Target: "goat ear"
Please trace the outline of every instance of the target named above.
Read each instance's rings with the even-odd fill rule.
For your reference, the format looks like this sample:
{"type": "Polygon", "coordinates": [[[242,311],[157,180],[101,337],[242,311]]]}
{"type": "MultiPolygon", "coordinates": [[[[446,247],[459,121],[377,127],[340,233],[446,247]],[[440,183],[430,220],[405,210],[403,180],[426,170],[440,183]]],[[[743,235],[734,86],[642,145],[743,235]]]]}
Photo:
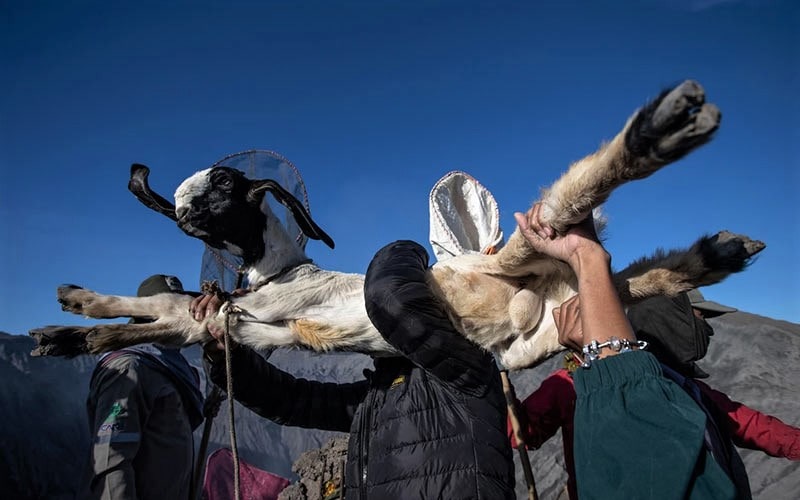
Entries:
{"type": "Polygon", "coordinates": [[[301,202],[276,182],[269,179],[254,181],[247,196],[248,200],[252,202],[260,202],[263,198],[263,194],[267,191],[271,192],[277,201],[289,209],[292,215],[305,235],[310,238],[322,241],[332,249],[335,245],[331,237],[320,228],[313,220],[301,202]]]}
{"type": "Polygon", "coordinates": [[[139,164],[132,164],[130,178],[128,185],[128,189],[133,193],[135,197],[147,207],[168,217],[177,223],[177,218],[174,205],[158,194],[152,191],[148,183],[148,178],[150,171],[147,166],[139,164]]]}

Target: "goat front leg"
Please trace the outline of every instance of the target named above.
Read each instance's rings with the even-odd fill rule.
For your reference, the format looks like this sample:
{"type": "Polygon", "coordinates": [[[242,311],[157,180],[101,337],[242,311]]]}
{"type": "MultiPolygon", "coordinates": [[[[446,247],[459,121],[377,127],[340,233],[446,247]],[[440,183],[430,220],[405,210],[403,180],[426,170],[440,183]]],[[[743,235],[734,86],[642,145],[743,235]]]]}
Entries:
{"type": "Polygon", "coordinates": [[[135,297],[108,295],[102,295],[90,290],[73,285],[65,285],[57,288],[57,299],[62,306],[62,310],[92,318],[105,319],[123,317],[133,317],[152,320],[167,316],[174,317],[189,316],[188,309],[193,297],[189,295],[170,293],[164,293],[146,297],[135,297]]]}
{"type": "Polygon", "coordinates": [[[205,328],[205,323],[196,322],[188,317],[187,312],[187,318],[178,322],[173,321],[135,324],[107,324],[92,326],[86,338],[90,353],[96,353],[106,352],[138,344],[152,342],[179,347],[199,342],[211,338],[205,328]]]}
{"type": "Polygon", "coordinates": [[[184,329],[171,324],[151,323],[142,324],[104,324],[87,327],[69,326],[51,326],[30,330],[29,335],[35,340],[37,344],[30,354],[34,356],[59,356],[72,357],[83,354],[99,354],[143,343],[156,342],[165,345],[182,346],[202,340],[202,332],[199,327],[194,327],[200,335],[187,335],[184,329]]]}
{"type": "Polygon", "coordinates": [[[688,249],[665,252],[660,250],[650,257],[640,259],[614,275],[614,282],[624,304],[632,304],[644,298],[660,295],[674,296],[682,292],[695,288],[720,282],[731,274],[742,271],[750,262],[752,258],[766,247],[763,242],[726,231],[721,231],[715,235],[702,237],[688,249]]]}
{"type": "Polygon", "coordinates": [[[90,353],[86,338],[92,327],[59,326],[47,326],[45,327],[29,330],[29,335],[35,340],[35,348],[30,352],[31,356],[63,356],[69,358],[84,354],[90,353]]]}

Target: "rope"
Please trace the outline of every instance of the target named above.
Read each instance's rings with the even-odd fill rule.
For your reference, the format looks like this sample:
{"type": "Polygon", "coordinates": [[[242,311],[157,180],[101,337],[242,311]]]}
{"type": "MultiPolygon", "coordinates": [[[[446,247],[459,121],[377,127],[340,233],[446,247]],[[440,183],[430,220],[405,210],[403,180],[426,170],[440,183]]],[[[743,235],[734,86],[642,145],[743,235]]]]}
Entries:
{"type": "MultiPolygon", "coordinates": [[[[213,422],[219,411],[222,400],[222,389],[214,385],[204,404],[204,412],[205,422],[196,465],[190,491],[190,500],[197,500],[202,490],[201,485],[205,468],[206,454],[213,422]]],[[[230,357],[229,336],[229,324],[228,313],[226,310],[225,319],[225,333],[224,337],[226,365],[227,389],[228,394],[232,394],[232,382],[230,357]]],[[[231,430],[232,451],[234,456],[235,484],[239,477],[238,469],[239,464],[234,425],[234,410],[231,397],[228,397],[231,417],[229,421],[231,430]]],[[[218,294],[222,292],[214,282],[205,282],[201,287],[203,293],[218,294]]],[[[241,288],[244,278],[244,269],[240,266],[237,270],[237,279],[235,289],[241,288]]],[[[226,261],[212,251],[212,255],[225,265],[226,261]]],[[[240,488],[236,487],[236,493],[240,488]]]]}
{"type": "Polygon", "coordinates": [[[241,500],[240,474],[239,469],[240,464],[238,450],[235,426],[235,419],[234,412],[235,402],[233,396],[232,367],[230,351],[230,322],[229,324],[230,311],[226,307],[225,316],[225,330],[224,335],[225,363],[227,383],[226,384],[227,395],[229,406],[229,419],[231,446],[234,470],[234,486],[235,500],[241,500]]]}

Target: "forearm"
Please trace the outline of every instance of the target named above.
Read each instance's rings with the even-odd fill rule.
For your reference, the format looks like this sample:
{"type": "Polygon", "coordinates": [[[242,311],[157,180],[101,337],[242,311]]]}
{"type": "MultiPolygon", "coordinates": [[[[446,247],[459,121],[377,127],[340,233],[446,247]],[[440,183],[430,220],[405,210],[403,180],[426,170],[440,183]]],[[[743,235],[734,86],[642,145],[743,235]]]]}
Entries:
{"type": "MultiPolygon", "coordinates": [[[[273,366],[255,352],[245,347],[240,346],[232,351],[232,368],[233,392],[235,399],[259,415],[282,425],[340,431],[344,432],[348,431],[356,408],[363,399],[366,389],[366,382],[346,384],[325,383],[298,378],[273,366]]],[[[224,361],[212,362],[210,375],[215,384],[223,388],[228,387],[224,361]]]]}
{"type": "MultiPolygon", "coordinates": [[[[618,294],[613,284],[610,266],[610,258],[603,248],[598,245],[576,252],[575,257],[569,261],[578,278],[578,290],[580,297],[580,316],[584,342],[588,344],[593,341],[604,342],[612,337],[634,341],[636,337],[628,321],[618,294]]],[[[613,349],[602,349],[600,357],[618,354],[613,349]]]]}
{"type": "Polygon", "coordinates": [[[774,416],[765,414],[736,401],[731,400],[726,394],[715,390],[702,382],[697,381],[697,385],[706,397],[710,399],[717,408],[726,415],[726,424],[730,431],[734,443],[739,447],[762,451],[770,456],[786,458],[796,461],[800,459],[800,428],[790,426],[774,416]]]}

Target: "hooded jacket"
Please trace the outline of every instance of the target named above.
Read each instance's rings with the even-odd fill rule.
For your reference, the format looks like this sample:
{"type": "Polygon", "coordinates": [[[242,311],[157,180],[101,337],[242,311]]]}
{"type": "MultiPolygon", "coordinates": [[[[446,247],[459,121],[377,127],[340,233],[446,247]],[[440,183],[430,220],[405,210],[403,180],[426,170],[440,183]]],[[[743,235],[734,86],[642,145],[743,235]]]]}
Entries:
{"type": "Polygon", "coordinates": [[[197,374],[177,349],[161,348],[150,343],[113,352],[101,358],[92,375],[87,403],[90,430],[93,440],[87,476],[86,498],[111,500],[175,498],[179,500],[188,498],[192,479],[194,450],[193,431],[202,421],[202,397],[197,374]]]}
{"type": "MultiPolygon", "coordinates": [[[[375,359],[375,371],[365,370],[365,380],[347,384],[324,383],[297,378],[272,366],[257,354],[242,346],[234,350],[232,360],[234,397],[255,412],[280,424],[339,431],[349,431],[350,436],[345,475],[345,499],[514,499],[514,475],[511,451],[505,434],[506,408],[498,369],[491,354],[477,347],[456,331],[424,280],[429,258],[420,245],[406,240],[388,245],[378,252],[367,271],[365,282],[365,302],[370,319],[388,342],[406,356],[375,359]]],[[[225,382],[224,365],[212,364],[211,377],[218,385],[225,382]]]]}

